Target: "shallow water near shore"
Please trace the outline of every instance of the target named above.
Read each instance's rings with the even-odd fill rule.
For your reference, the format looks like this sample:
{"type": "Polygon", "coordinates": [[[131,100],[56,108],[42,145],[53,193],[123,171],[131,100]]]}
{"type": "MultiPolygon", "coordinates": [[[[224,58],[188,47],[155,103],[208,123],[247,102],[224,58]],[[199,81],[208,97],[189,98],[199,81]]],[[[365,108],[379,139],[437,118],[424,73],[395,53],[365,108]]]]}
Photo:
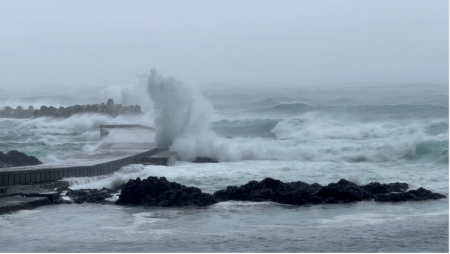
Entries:
{"type": "Polygon", "coordinates": [[[22,211],[1,217],[0,243],[3,252],[444,252],[448,251],[448,200],[440,200],[394,204],[382,204],[371,202],[337,205],[323,205],[299,207],[281,205],[268,202],[259,203],[243,202],[222,202],[207,208],[133,208],[93,204],[48,206],[29,211],[22,211]]]}

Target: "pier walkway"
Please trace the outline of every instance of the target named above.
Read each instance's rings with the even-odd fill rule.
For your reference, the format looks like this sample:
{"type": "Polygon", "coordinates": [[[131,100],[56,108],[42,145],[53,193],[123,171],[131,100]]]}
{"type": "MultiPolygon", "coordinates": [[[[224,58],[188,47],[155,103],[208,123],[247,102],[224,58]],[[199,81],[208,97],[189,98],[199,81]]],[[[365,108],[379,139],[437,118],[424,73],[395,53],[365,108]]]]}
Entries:
{"type": "MultiPolygon", "coordinates": [[[[117,125],[113,128],[120,128],[120,136],[122,141],[117,143],[117,138],[112,137],[113,143],[109,143],[106,138],[101,147],[95,151],[77,158],[67,160],[54,163],[31,166],[4,168],[0,169],[0,194],[4,194],[7,192],[5,187],[15,185],[37,184],[46,188],[45,184],[51,184],[46,187],[60,187],[58,180],[68,177],[86,177],[110,174],[129,164],[140,164],[140,163],[171,166],[176,160],[176,155],[156,147],[155,143],[133,141],[132,143],[121,142],[126,139],[127,126],[119,127],[117,125]],[[152,156],[158,157],[151,160],[152,156]]],[[[154,134],[153,128],[141,128],[140,132],[146,131],[154,134]]],[[[135,128],[138,126],[133,124],[131,128],[135,128]]],[[[103,125],[101,129],[105,129],[103,125]]],[[[129,131],[135,132],[133,129],[129,131]]]]}

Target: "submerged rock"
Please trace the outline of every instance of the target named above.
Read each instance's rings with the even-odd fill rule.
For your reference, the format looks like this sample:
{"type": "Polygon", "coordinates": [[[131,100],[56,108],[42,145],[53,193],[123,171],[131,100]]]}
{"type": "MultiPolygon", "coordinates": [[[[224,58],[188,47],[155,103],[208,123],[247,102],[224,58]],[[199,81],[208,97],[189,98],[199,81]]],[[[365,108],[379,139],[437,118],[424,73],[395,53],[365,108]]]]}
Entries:
{"type": "Polygon", "coordinates": [[[107,198],[111,198],[113,193],[117,192],[117,191],[105,188],[99,190],[95,189],[89,189],[71,190],[67,191],[66,195],[70,197],[73,201],[73,202],[77,204],[88,203],[97,203],[106,204],[111,203],[111,202],[104,200],[107,198]]]}
{"type": "Polygon", "coordinates": [[[392,192],[401,192],[406,191],[409,187],[407,183],[399,183],[399,182],[387,184],[381,184],[378,182],[372,182],[368,184],[360,187],[364,189],[364,190],[374,195],[387,193],[392,192]]]}
{"type": "Polygon", "coordinates": [[[375,196],[375,201],[380,202],[393,202],[412,201],[416,201],[427,200],[431,199],[434,200],[442,198],[445,198],[446,196],[438,193],[434,193],[430,191],[423,188],[419,188],[416,190],[411,190],[407,192],[395,192],[389,193],[379,194],[375,196]]]}
{"type": "Polygon", "coordinates": [[[159,178],[150,176],[146,179],[142,180],[138,178],[135,180],[130,180],[123,186],[122,191],[116,204],[121,205],[134,205],[157,206],[205,206],[214,204],[218,202],[211,194],[204,193],[199,189],[195,187],[188,187],[174,182],[170,182],[164,177],[159,178]]]}
{"type": "Polygon", "coordinates": [[[16,151],[18,150],[12,150],[5,154],[4,153],[0,151],[0,168],[5,167],[29,166],[43,164],[40,160],[33,156],[29,156],[22,152],[16,151]]]}

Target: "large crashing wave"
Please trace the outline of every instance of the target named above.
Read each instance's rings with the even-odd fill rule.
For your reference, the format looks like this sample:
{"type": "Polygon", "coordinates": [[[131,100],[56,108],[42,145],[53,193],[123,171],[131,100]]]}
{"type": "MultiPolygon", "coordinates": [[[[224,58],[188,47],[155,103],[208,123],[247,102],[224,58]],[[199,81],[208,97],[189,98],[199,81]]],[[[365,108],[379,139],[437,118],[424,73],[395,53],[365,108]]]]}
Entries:
{"type": "Polygon", "coordinates": [[[177,153],[178,157],[182,160],[191,161],[196,159],[196,157],[208,157],[220,161],[234,161],[250,159],[264,159],[264,155],[259,150],[262,146],[261,142],[255,141],[249,142],[235,139],[230,140],[217,135],[209,129],[213,112],[213,107],[210,101],[204,97],[200,91],[195,87],[181,82],[173,77],[162,77],[154,68],[148,81],[148,89],[149,95],[153,103],[155,124],[157,130],[155,142],[159,147],[166,147],[177,153]],[[257,156],[258,153],[263,156],[257,156]]]}
{"type": "Polygon", "coordinates": [[[164,78],[159,75],[157,71],[153,69],[148,81],[148,91],[154,107],[154,118],[157,129],[156,140],[157,145],[161,147],[169,147],[173,145],[181,139],[191,137],[197,137],[206,134],[212,112],[212,104],[198,91],[196,87],[190,86],[181,82],[173,77],[164,78]]]}
{"type": "Polygon", "coordinates": [[[159,146],[168,148],[177,153],[180,159],[190,161],[198,157],[207,157],[220,161],[259,160],[345,161],[350,162],[361,162],[365,161],[378,162],[392,161],[400,159],[408,159],[430,161],[440,160],[444,163],[448,155],[448,149],[444,149],[448,141],[448,132],[440,130],[442,124],[437,127],[439,135],[429,133],[429,121],[410,121],[402,122],[391,120],[387,121],[371,122],[350,121],[326,114],[312,113],[305,113],[294,119],[278,120],[260,120],[250,119],[243,121],[220,121],[212,124],[213,107],[210,101],[204,97],[198,89],[181,82],[173,77],[163,78],[154,69],[148,81],[148,92],[153,103],[155,122],[157,128],[156,141],[159,146]],[[273,126],[271,132],[275,139],[264,133],[269,130],[268,125],[273,126]],[[239,134],[230,139],[224,137],[224,134],[233,136],[233,132],[239,134]],[[250,128],[249,133],[241,128],[250,128]],[[250,132],[254,132],[253,138],[250,132]]]}

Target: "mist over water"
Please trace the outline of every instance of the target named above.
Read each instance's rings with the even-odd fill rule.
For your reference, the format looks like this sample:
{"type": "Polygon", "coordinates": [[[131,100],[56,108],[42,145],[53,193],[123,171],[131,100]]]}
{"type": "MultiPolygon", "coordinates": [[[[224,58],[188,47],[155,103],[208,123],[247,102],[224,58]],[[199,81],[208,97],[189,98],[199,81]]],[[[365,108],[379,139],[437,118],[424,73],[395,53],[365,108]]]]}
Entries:
{"type": "MultiPolygon", "coordinates": [[[[137,104],[142,105],[143,115],[113,117],[97,114],[75,115],[66,119],[42,117],[34,119],[0,119],[0,150],[18,150],[37,157],[45,163],[54,163],[97,152],[104,144],[118,142],[154,142],[177,153],[179,161],[171,168],[137,164],[129,165],[110,175],[66,178],[72,189],[95,188],[114,188],[138,177],[158,176],[211,193],[231,185],[240,185],[270,177],[287,182],[300,181],[325,185],[343,178],[361,185],[376,181],[383,183],[407,182],[412,190],[422,187],[448,196],[448,105],[439,100],[442,91],[418,92],[429,87],[415,88],[417,92],[402,96],[402,88],[396,87],[388,98],[382,96],[384,91],[348,87],[346,93],[336,88],[313,93],[306,91],[288,91],[284,93],[269,91],[248,92],[232,90],[226,91],[203,91],[197,87],[173,77],[166,77],[154,70],[135,86],[108,86],[97,90],[92,102],[98,103],[112,97],[116,103],[137,104]],[[99,126],[103,124],[139,124],[156,127],[156,133],[149,135],[113,131],[100,142],[99,126]],[[197,157],[208,157],[221,162],[203,164],[191,163],[197,157]],[[373,97],[365,94],[370,90],[373,97]]],[[[325,205],[295,207],[266,202],[223,202],[205,209],[185,208],[125,208],[112,205],[66,205],[45,207],[34,212],[0,217],[0,246],[15,246],[7,250],[76,251],[80,250],[79,242],[86,241],[86,234],[95,235],[95,239],[88,238],[92,252],[109,251],[113,240],[115,250],[140,252],[148,250],[148,241],[154,241],[152,246],[161,251],[186,251],[172,242],[182,242],[192,250],[232,250],[291,251],[393,251],[442,251],[448,249],[448,199],[436,201],[395,204],[380,204],[373,201],[344,205],[325,205]],[[47,244],[47,238],[65,236],[63,240],[47,244]],[[336,242],[345,242],[349,239],[356,239],[352,244],[336,246],[336,242]],[[48,230],[44,224],[66,225],[48,230]],[[40,238],[45,245],[35,243],[40,238]]],[[[51,100],[40,97],[40,104],[63,103],[65,97],[57,95],[51,100]]],[[[72,97],[86,100],[82,95],[74,93],[72,97]]]]}
{"type": "MultiPolygon", "coordinates": [[[[370,162],[383,162],[399,160],[410,160],[447,163],[448,150],[448,106],[437,104],[375,104],[368,102],[363,105],[351,98],[338,100],[341,105],[326,105],[323,99],[299,103],[295,96],[266,94],[262,100],[257,101],[262,95],[256,94],[253,102],[249,102],[252,95],[239,94],[232,97],[226,94],[205,97],[198,88],[184,83],[173,77],[164,78],[153,69],[148,82],[148,92],[153,104],[155,124],[157,128],[156,142],[161,146],[166,147],[177,153],[180,159],[191,161],[198,157],[207,157],[220,161],[261,160],[280,160],[370,162]],[[233,110],[238,101],[243,105],[251,103],[251,107],[244,106],[233,110]],[[214,103],[221,105],[222,110],[217,110],[214,103]],[[281,102],[274,106],[274,98],[281,102]]],[[[336,100],[332,98],[329,104],[335,104],[336,100]]]]}
{"type": "MultiPolygon", "coordinates": [[[[285,182],[300,181],[325,185],[346,179],[356,184],[403,182],[415,190],[421,187],[448,196],[438,200],[410,202],[376,202],[372,200],[342,204],[321,204],[294,206],[270,202],[229,201],[205,207],[128,207],[109,204],[71,204],[51,205],[0,215],[0,252],[273,252],[277,253],[320,252],[407,252],[449,252],[449,2],[442,0],[379,0],[375,1],[331,0],[162,1],[129,1],[107,0],[85,1],[0,1],[0,152],[16,150],[38,157],[46,166],[83,165],[92,158],[102,161],[157,146],[177,153],[178,161],[170,167],[138,164],[127,165],[108,175],[65,178],[71,189],[117,188],[132,179],[156,176],[187,186],[199,187],[206,194],[270,177],[285,182]],[[96,113],[78,113],[69,117],[39,117],[32,119],[11,119],[10,109],[1,112],[6,106],[16,109],[15,117],[29,117],[32,110],[22,113],[20,108],[61,107],[107,103],[96,113]],[[144,130],[116,128],[100,140],[100,125],[137,124],[153,127],[144,130]],[[220,163],[193,163],[199,157],[208,157],[220,163]],[[148,69],[154,65],[167,73],[148,69]],[[114,109],[108,99],[114,99],[114,109]]],[[[115,193],[109,202],[117,201],[119,193],[115,193]]]]}
{"type": "MultiPolygon", "coordinates": [[[[3,150],[17,149],[39,157],[45,162],[53,162],[93,151],[102,145],[95,144],[99,138],[98,126],[102,124],[140,124],[157,128],[156,138],[145,142],[156,142],[159,146],[168,148],[177,153],[180,160],[192,161],[197,157],[207,157],[220,161],[261,160],[283,160],[353,162],[385,162],[399,160],[407,160],[423,163],[427,162],[448,163],[448,107],[441,98],[444,93],[448,93],[448,88],[437,86],[411,86],[409,90],[405,86],[379,87],[325,87],[314,89],[300,88],[296,91],[275,92],[262,89],[257,92],[233,90],[205,91],[196,86],[179,80],[175,77],[164,77],[155,68],[147,75],[141,75],[135,86],[108,86],[97,90],[97,94],[86,98],[81,93],[65,94],[58,93],[39,97],[37,108],[41,105],[54,106],[65,105],[79,99],[97,103],[113,98],[116,104],[141,105],[144,115],[138,116],[119,116],[114,118],[104,115],[90,114],[76,115],[66,119],[41,118],[29,120],[0,119],[5,127],[0,130],[0,135],[3,139],[3,150]],[[388,95],[382,91],[389,88],[388,95]]],[[[26,97],[14,96],[1,101],[1,106],[14,102],[26,107],[26,97]]],[[[116,134],[117,141],[128,138],[116,134]]]]}

